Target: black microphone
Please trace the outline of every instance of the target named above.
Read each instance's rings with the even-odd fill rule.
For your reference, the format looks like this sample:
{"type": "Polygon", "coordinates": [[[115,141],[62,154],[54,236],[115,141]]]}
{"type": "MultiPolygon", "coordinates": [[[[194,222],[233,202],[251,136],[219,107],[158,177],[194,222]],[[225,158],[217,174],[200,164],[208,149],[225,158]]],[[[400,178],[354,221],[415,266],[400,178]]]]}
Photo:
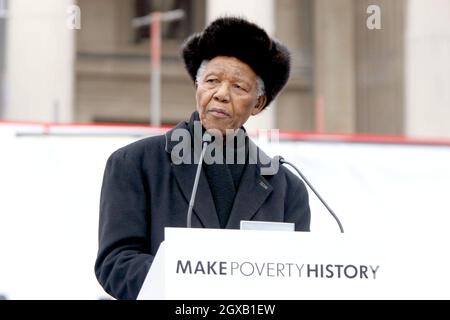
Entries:
{"type": "Polygon", "coordinates": [[[200,175],[204,157],[207,149],[207,145],[211,142],[212,138],[210,134],[206,131],[202,138],[202,149],[197,168],[194,184],[190,200],[189,205],[187,216],[187,228],[191,228],[192,217],[192,213],[195,201],[196,194],[197,192],[200,175]]]}
{"type": "Polygon", "coordinates": [[[279,160],[277,161],[281,164],[287,164],[289,165],[296,170],[296,171],[301,177],[309,187],[312,190],[322,203],[327,209],[334,218],[336,221],[339,227],[341,233],[345,233],[342,225],[338,217],[322,198],[315,189],[309,182],[306,178],[295,165],[289,162],[284,160],[284,158],[280,156],[277,156],[273,158],[279,160]]]}

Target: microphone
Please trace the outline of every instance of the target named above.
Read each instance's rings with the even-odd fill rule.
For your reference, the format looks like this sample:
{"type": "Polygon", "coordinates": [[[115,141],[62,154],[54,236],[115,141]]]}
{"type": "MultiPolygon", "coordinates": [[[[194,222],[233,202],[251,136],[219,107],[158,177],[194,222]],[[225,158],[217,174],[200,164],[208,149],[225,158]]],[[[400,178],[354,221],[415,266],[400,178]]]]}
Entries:
{"type": "Polygon", "coordinates": [[[341,233],[345,233],[342,225],[338,217],[322,198],[315,189],[306,178],[295,165],[289,162],[284,160],[284,158],[280,156],[276,156],[275,159],[281,164],[286,164],[291,166],[301,177],[309,187],[315,194],[333,217],[336,221],[339,227],[341,233]]]}
{"type": "Polygon", "coordinates": [[[195,201],[196,194],[197,192],[200,175],[204,157],[207,149],[207,145],[211,142],[212,138],[210,134],[206,131],[202,138],[202,150],[197,168],[193,189],[190,200],[189,205],[187,216],[187,228],[191,228],[192,218],[192,213],[195,201]]]}

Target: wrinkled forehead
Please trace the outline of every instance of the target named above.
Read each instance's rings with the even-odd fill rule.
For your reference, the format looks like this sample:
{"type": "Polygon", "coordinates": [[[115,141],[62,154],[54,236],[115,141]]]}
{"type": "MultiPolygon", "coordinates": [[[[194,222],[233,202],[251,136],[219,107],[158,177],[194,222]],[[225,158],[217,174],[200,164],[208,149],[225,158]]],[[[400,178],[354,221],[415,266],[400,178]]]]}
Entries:
{"type": "Polygon", "coordinates": [[[234,57],[218,56],[208,61],[205,67],[205,75],[212,74],[224,76],[232,78],[237,78],[242,80],[251,81],[256,81],[257,76],[256,74],[249,65],[234,57]]]}

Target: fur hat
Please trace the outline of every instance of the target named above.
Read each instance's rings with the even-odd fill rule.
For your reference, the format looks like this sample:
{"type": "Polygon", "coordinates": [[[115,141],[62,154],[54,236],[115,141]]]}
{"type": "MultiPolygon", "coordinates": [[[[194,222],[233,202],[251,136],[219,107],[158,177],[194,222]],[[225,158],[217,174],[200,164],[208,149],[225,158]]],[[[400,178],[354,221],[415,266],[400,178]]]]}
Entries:
{"type": "Polygon", "coordinates": [[[182,56],[187,70],[194,83],[196,80],[197,72],[201,64],[205,60],[210,60],[217,56],[231,56],[236,58],[249,65],[252,69],[264,82],[267,99],[266,107],[276,96],[285,85],[288,80],[290,72],[290,52],[286,47],[277,41],[269,37],[265,31],[258,26],[243,19],[234,17],[224,17],[213,21],[203,32],[195,34],[186,40],[182,48],[182,56]]]}

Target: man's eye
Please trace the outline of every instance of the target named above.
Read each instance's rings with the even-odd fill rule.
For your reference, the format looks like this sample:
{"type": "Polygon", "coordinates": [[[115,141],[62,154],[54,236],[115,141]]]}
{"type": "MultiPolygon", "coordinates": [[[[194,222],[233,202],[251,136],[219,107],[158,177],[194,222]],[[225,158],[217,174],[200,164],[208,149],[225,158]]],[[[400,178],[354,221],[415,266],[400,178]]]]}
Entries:
{"type": "Polygon", "coordinates": [[[241,86],[237,84],[235,84],[234,87],[243,91],[246,91],[246,89],[241,86]]]}
{"type": "Polygon", "coordinates": [[[209,83],[217,83],[218,80],[216,79],[207,79],[206,82],[209,83]]]}

